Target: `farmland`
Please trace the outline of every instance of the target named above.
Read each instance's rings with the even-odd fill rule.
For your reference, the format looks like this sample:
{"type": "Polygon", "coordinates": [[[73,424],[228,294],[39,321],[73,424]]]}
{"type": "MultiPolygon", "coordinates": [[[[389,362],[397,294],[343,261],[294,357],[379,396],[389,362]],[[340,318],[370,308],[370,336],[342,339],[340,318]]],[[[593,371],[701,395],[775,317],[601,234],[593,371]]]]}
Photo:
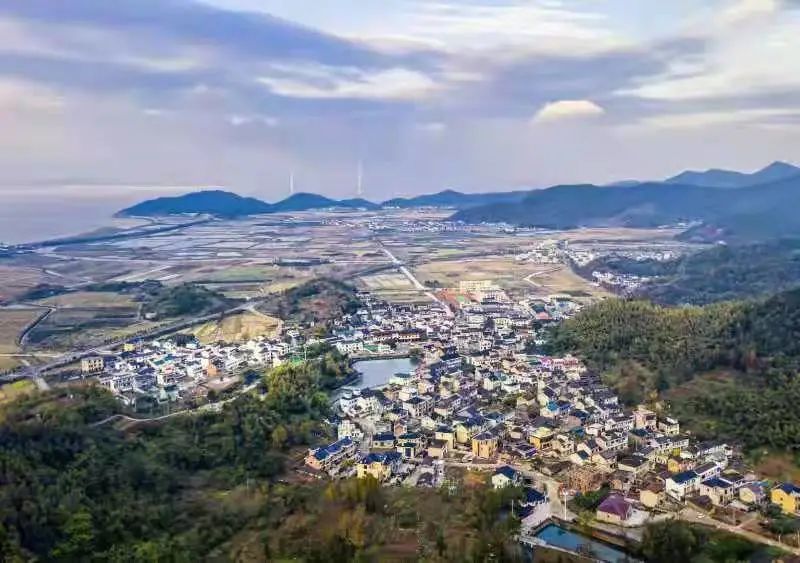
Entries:
{"type": "Polygon", "coordinates": [[[220,341],[231,343],[236,342],[242,342],[260,336],[272,336],[278,331],[281,322],[279,319],[258,313],[246,312],[227,317],[220,321],[206,323],[195,328],[188,332],[195,335],[200,342],[204,344],[220,341]]]}
{"type": "Polygon", "coordinates": [[[0,373],[11,370],[19,365],[20,361],[19,357],[11,356],[11,354],[17,354],[21,352],[18,344],[21,333],[27,326],[43,314],[43,309],[0,309],[0,373]]]}
{"type": "Polygon", "coordinates": [[[604,291],[576,275],[563,265],[537,264],[516,261],[513,257],[469,258],[461,260],[429,262],[414,268],[414,274],[425,284],[437,283],[440,287],[456,287],[460,280],[491,280],[500,287],[510,292],[533,291],[544,294],[565,293],[575,293],[589,295],[604,295],[604,291]]]}

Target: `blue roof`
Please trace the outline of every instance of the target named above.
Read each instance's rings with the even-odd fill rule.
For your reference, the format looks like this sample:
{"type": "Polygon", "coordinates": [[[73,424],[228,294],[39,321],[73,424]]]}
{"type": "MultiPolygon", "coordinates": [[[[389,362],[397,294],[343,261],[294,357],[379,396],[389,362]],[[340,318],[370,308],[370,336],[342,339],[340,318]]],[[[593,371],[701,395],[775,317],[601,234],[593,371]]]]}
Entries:
{"type": "Polygon", "coordinates": [[[402,458],[401,453],[394,451],[382,453],[380,452],[372,452],[368,454],[362,459],[362,463],[370,464],[373,463],[389,464],[402,458]]]}
{"type": "Polygon", "coordinates": [[[324,460],[330,455],[338,452],[344,447],[348,446],[352,444],[352,440],[350,437],[346,437],[325,447],[318,448],[313,454],[316,459],[320,460],[324,460]]]}
{"type": "Polygon", "coordinates": [[[800,488],[792,483],[787,482],[780,484],[777,488],[783,491],[787,494],[800,494],[800,488]]]}
{"type": "Polygon", "coordinates": [[[517,474],[516,470],[507,465],[499,468],[495,471],[495,475],[501,474],[511,480],[515,479],[517,474]]]}
{"type": "Polygon", "coordinates": [[[395,435],[391,432],[383,432],[374,435],[373,438],[374,441],[390,441],[388,440],[394,441],[395,437],[395,435]]]}
{"type": "Polygon", "coordinates": [[[729,488],[733,485],[728,481],[718,477],[714,477],[701,483],[705,486],[712,487],[729,488]]]}
{"type": "Polygon", "coordinates": [[[678,484],[682,484],[687,482],[698,477],[698,475],[694,470],[689,470],[677,474],[671,477],[674,482],[678,484]]]}
{"type": "Polygon", "coordinates": [[[535,489],[529,488],[525,488],[525,502],[528,504],[533,504],[537,503],[544,502],[546,499],[545,495],[535,489]]]}

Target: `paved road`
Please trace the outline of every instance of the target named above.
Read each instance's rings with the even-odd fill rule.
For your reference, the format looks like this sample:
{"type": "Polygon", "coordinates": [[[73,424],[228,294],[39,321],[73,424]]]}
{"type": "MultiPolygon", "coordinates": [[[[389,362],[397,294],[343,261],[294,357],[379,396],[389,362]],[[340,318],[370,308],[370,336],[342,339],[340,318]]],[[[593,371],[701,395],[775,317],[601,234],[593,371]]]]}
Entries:
{"type": "Polygon", "coordinates": [[[739,526],[730,525],[713,519],[706,515],[688,507],[681,510],[678,514],[678,518],[690,522],[711,527],[744,537],[754,542],[778,548],[792,553],[796,555],[800,555],[800,549],[792,547],[744,529],[739,526]]]}
{"type": "Polygon", "coordinates": [[[560,270],[565,266],[557,266],[540,272],[535,272],[527,276],[523,279],[538,289],[542,289],[545,287],[538,283],[533,281],[532,278],[542,276],[560,270]]]}
{"type": "Polygon", "coordinates": [[[443,307],[448,317],[453,317],[454,315],[448,304],[440,299],[432,292],[427,289],[413,274],[381,241],[376,239],[378,244],[382,250],[392,262],[392,263],[412,284],[415,290],[424,291],[426,296],[443,307]]]}

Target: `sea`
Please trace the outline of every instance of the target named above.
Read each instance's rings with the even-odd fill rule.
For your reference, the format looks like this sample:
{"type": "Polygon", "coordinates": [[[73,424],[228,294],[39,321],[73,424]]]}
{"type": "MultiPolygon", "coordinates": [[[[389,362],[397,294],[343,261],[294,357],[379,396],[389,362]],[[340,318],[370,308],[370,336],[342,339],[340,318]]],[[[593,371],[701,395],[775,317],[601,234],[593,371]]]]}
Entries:
{"type": "Polygon", "coordinates": [[[115,212],[140,201],[161,195],[172,195],[170,189],[165,189],[161,192],[141,188],[121,189],[109,189],[107,193],[100,192],[95,188],[83,191],[74,187],[52,188],[10,189],[0,186],[0,244],[20,244],[85,233],[104,227],[133,227],[141,222],[134,220],[113,218],[115,212]]]}

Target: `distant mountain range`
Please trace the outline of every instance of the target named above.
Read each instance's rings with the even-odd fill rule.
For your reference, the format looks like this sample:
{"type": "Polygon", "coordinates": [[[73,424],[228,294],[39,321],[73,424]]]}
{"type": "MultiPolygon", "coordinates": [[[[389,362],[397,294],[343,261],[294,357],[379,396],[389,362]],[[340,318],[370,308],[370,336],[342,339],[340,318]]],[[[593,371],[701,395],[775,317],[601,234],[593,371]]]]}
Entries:
{"type": "Polygon", "coordinates": [[[252,215],[286,212],[293,212],[325,208],[374,209],[381,208],[377,204],[361,199],[334,200],[317,194],[305,193],[297,193],[277,203],[272,204],[253,198],[240,196],[234,193],[221,190],[208,190],[172,197],[163,197],[145,201],[120,211],[116,214],[123,217],[142,216],[163,216],[183,214],[205,214],[223,217],[238,217],[252,215]]]}
{"type": "Polygon", "coordinates": [[[496,192],[472,194],[467,194],[453,190],[445,190],[440,192],[408,198],[396,198],[385,201],[381,205],[385,207],[402,208],[425,207],[450,207],[460,209],[498,203],[512,203],[522,201],[531,192],[527,190],[506,192],[496,192]]]}
{"type": "Polygon", "coordinates": [[[760,170],[750,174],[727,170],[713,169],[701,172],[693,171],[687,171],[666,180],[664,183],[686,185],[694,185],[704,187],[739,188],[770,183],[800,175],[800,168],[784,162],[777,161],[760,170]]]}
{"type": "Polygon", "coordinates": [[[647,227],[681,223],[694,223],[684,236],[691,239],[765,238],[800,234],[800,215],[795,211],[800,205],[800,168],[784,162],[777,162],[750,174],[726,170],[688,171],[661,182],[642,182],[626,181],[602,187],[588,184],[558,186],[545,189],[467,194],[452,190],[408,198],[395,198],[379,203],[358,199],[337,200],[313,193],[299,193],[273,204],[220,190],[202,191],[175,197],[166,197],[149,200],[120,211],[119,216],[159,216],[179,214],[206,214],[229,217],[330,208],[359,209],[442,207],[458,209],[451,219],[472,223],[488,222],[559,229],[583,226],[614,226],[647,227]]]}
{"type": "Polygon", "coordinates": [[[682,236],[688,239],[719,240],[738,239],[755,240],[800,234],[800,215],[795,211],[800,205],[800,174],[776,181],[736,189],[665,183],[645,183],[630,187],[620,186],[601,187],[590,185],[561,186],[530,192],[524,200],[515,204],[492,204],[460,210],[451,219],[472,223],[487,222],[560,229],[590,226],[654,227],[682,223],[696,223],[682,236]]]}
{"type": "Polygon", "coordinates": [[[448,208],[463,209],[480,205],[521,201],[528,195],[527,191],[488,193],[480,194],[466,194],[450,190],[409,198],[396,198],[380,203],[375,203],[361,198],[337,200],[313,193],[298,193],[276,203],[272,204],[253,198],[243,197],[231,192],[219,190],[208,190],[172,197],[162,197],[142,202],[119,212],[117,216],[163,216],[181,214],[205,214],[228,217],[334,208],[374,210],[384,208],[444,207],[448,208]]]}

